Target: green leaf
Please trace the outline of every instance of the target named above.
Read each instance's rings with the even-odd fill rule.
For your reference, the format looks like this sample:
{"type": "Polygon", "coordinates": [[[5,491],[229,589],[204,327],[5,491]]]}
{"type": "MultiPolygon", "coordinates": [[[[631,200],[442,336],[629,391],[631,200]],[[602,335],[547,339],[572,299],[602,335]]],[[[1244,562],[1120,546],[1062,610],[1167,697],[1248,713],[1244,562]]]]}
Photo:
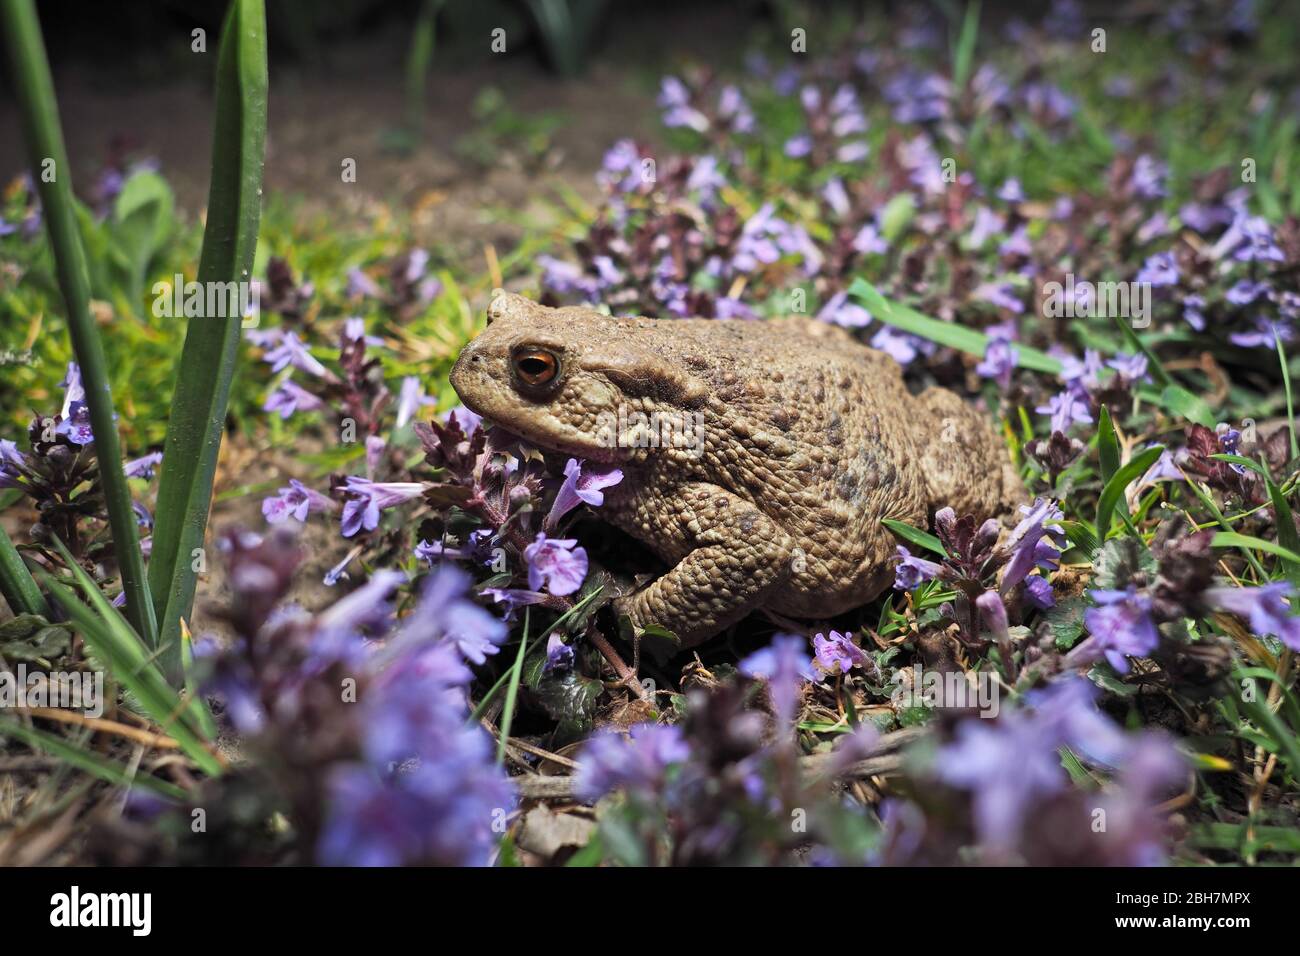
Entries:
{"type": "Polygon", "coordinates": [[[896,519],[881,519],[881,523],[903,539],[943,557],[948,557],[942,543],[936,536],[896,519]]]}
{"type": "Polygon", "coordinates": [[[1157,568],[1157,563],[1149,548],[1139,538],[1132,536],[1120,536],[1108,540],[1103,544],[1094,563],[1093,587],[1105,590],[1124,590],[1137,575],[1153,576],[1157,568]]]}
{"type": "Polygon", "coordinates": [[[1052,632],[1055,646],[1062,651],[1068,650],[1076,644],[1083,635],[1084,628],[1083,617],[1089,603],[1081,596],[1074,596],[1059,601],[1044,613],[1044,617],[1052,632]]]}
{"type": "Polygon", "coordinates": [[[50,609],[36,582],[4,528],[0,525],[0,590],[14,615],[27,614],[39,615],[47,619],[50,617],[50,609]]]}
{"type": "Polygon", "coordinates": [[[1210,428],[1215,427],[1216,419],[1210,406],[1199,396],[1176,384],[1168,384],[1161,390],[1159,404],[1166,409],[1191,421],[1210,428]]]}
{"type": "Polygon", "coordinates": [[[1094,554],[1099,546],[1097,537],[1092,530],[1084,522],[1067,520],[1060,522],[1067,537],[1074,546],[1088,555],[1094,554]]]}
{"type": "Polygon", "coordinates": [[[1300,444],[1298,444],[1295,423],[1294,406],[1289,367],[1285,351],[1278,330],[1274,327],[1275,344],[1280,363],[1285,392],[1289,431],[1290,453],[1292,459],[1300,457],[1300,444]]]}
{"type": "Polygon", "coordinates": [[[1107,407],[1103,404],[1100,409],[1098,432],[1098,446],[1102,478],[1103,482],[1109,481],[1119,469],[1121,455],[1117,436],[1107,407]]]}
{"type": "Polygon", "coordinates": [[[881,235],[889,242],[893,242],[905,232],[915,217],[916,209],[915,201],[910,193],[900,193],[888,200],[881,213],[881,235]]]}
{"type": "Polygon", "coordinates": [[[117,258],[124,273],[130,301],[138,305],[143,299],[149,264],[168,242],[174,225],[173,209],[174,199],[171,188],[163,177],[152,171],[142,170],[127,178],[116,201],[111,225],[113,242],[110,252],[117,258]]]}
{"type": "Polygon", "coordinates": [[[967,5],[961,29],[954,52],[953,61],[953,88],[959,92],[964,90],[971,71],[978,34],[980,14],[980,3],[975,0],[967,5]]]}
{"type": "MultiPolygon", "coordinates": [[[[1275,512],[1275,522],[1279,544],[1294,554],[1300,554],[1300,535],[1297,531],[1292,510],[1280,488],[1265,471],[1264,478],[1275,512]]],[[[1283,557],[1287,578],[1295,587],[1300,588],[1300,562],[1283,557]]]]}
{"type": "Polygon", "coordinates": [[[94,753],[71,745],[62,737],[6,719],[0,721],[0,735],[7,735],[22,742],[35,749],[44,751],[83,771],[117,785],[146,789],[175,800],[185,800],[186,792],[178,786],[149,775],[131,774],[122,765],[94,753]]]}
{"type": "MultiPolygon", "coordinates": [[[[203,546],[214,476],[240,338],[240,316],[190,318],[178,371],[162,464],[149,573],[161,632],[164,671],[175,684],[181,680],[180,620],[190,614],[196,583],[192,554],[203,546]]],[[[267,111],[267,62],[265,13],[262,0],[231,0],[218,51],[211,182],[204,239],[198,272],[199,283],[250,282],[257,244],[267,111]]]]}
{"type": "Polygon", "coordinates": [[[40,661],[51,662],[70,650],[72,634],[68,629],[56,624],[51,624],[42,616],[24,613],[0,626],[0,657],[7,660],[40,661]]]}
{"type": "Polygon", "coordinates": [[[1104,541],[1109,531],[1115,508],[1122,502],[1125,489],[1151,467],[1164,451],[1164,446],[1156,445],[1140,453],[1114,473],[1104,486],[1099,500],[1096,524],[1098,538],[1104,541]]]}
{"type": "Polygon", "coordinates": [[[155,663],[146,655],[139,639],[80,567],[73,562],[71,569],[90,606],[78,600],[75,595],[50,577],[45,575],[46,587],[63,608],[85,641],[109,666],[115,679],[132,694],[149,716],[158,723],[164,732],[175,738],[187,755],[207,773],[214,775],[222,773],[222,767],[201,736],[187,721],[194,718],[193,708],[187,706],[168,683],[155,663]]]}
{"type": "Polygon", "coordinates": [[[1289,562],[1300,562],[1300,554],[1274,542],[1230,531],[1216,532],[1211,541],[1212,547],[1234,547],[1264,551],[1275,555],[1289,562]]]}
{"type": "Polygon", "coordinates": [[[125,476],[106,359],[97,326],[89,311],[89,278],[72,189],[71,170],[63,139],[54,89],[35,6],[32,0],[8,0],[0,6],[0,19],[14,80],[15,93],[27,145],[30,168],[35,171],[52,170],[53,176],[35,175],[67,315],[67,326],[80,368],[94,437],[95,451],[129,618],[138,633],[152,644],[156,639],[156,620],[148,586],[129,485],[125,476]]]}
{"type": "Polygon", "coordinates": [[[1223,453],[1216,453],[1209,456],[1209,458],[1239,465],[1247,468],[1263,476],[1267,476],[1267,471],[1260,463],[1252,459],[1239,455],[1223,453]]]}
{"type": "MultiPolygon", "coordinates": [[[[990,338],[980,332],[952,323],[930,318],[906,306],[886,299],[866,279],[858,278],[853,281],[848,290],[849,294],[860,300],[876,319],[886,324],[934,342],[978,356],[984,356],[990,338]]],[[[1032,370],[1057,374],[1061,369],[1060,361],[1040,351],[1017,343],[1015,347],[1018,365],[1032,370]]]]}

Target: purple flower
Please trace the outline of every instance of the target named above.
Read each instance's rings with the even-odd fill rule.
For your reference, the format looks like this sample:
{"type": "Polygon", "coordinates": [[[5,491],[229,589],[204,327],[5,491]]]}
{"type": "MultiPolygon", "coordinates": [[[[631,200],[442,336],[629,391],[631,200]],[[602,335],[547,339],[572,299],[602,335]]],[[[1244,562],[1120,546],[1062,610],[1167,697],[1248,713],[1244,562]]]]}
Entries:
{"type": "Polygon", "coordinates": [[[153,479],[156,466],[162,461],[162,452],[155,452],[127,462],[124,466],[125,477],[132,478],[153,479]]]}
{"type": "Polygon", "coordinates": [[[986,591],[977,598],[975,603],[985,628],[991,635],[993,639],[1001,645],[1010,642],[1009,623],[1005,605],[999,593],[991,591],[986,591]]]}
{"type": "Polygon", "coordinates": [[[1146,260],[1137,275],[1136,280],[1141,283],[1148,283],[1153,287],[1173,286],[1179,282],[1180,274],[1173,253],[1167,251],[1153,255],[1146,260]]]}
{"type": "Polygon", "coordinates": [[[592,507],[600,507],[604,501],[604,488],[611,487],[622,481],[623,473],[620,469],[612,467],[592,467],[576,458],[569,458],[565,468],[565,479],[558,492],[545,522],[546,529],[553,529],[564,515],[583,502],[592,507]]]}
{"type": "Polygon", "coordinates": [[[1205,330],[1206,320],[1203,312],[1205,305],[1204,297],[1194,294],[1186,296],[1183,301],[1183,319],[1194,329],[1199,332],[1205,330]]]}
{"type": "Polygon", "coordinates": [[[663,112],[662,122],[668,127],[686,127],[702,133],[709,129],[709,121],[701,112],[690,104],[690,91],[682,81],[672,76],[665,76],[661,82],[661,91],[657,101],[663,112]]]}
{"type": "Polygon", "coordinates": [[[1205,599],[1210,605],[1249,620],[1251,628],[1257,634],[1272,634],[1292,649],[1300,652],[1300,617],[1293,615],[1291,607],[1294,597],[1294,590],[1288,582],[1274,582],[1257,587],[1236,587],[1216,586],[1205,591],[1205,599]]]}
{"type": "Polygon", "coordinates": [[[1020,510],[1025,516],[1012,531],[1006,545],[1012,549],[1012,556],[1004,572],[1001,589],[1004,594],[1023,580],[1036,565],[1052,565],[1059,559],[1060,550],[1064,548],[1064,530],[1058,522],[1063,519],[1063,514],[1050,498],[1040,497],[1035,500],[1032,506],[1021,505],[1020,510]]]}
{"type": "Polygon", "coordinates": [[[347,273],[346,295],[350,298],[377,298],[381,297],[381,291],[376,283],[364,272],[358,268],[351,268],[347,273]]]}
{"type": "Polygon", "coordinates": [[[1009,386],[1012,372],[1017,363],[1017,351],[1010,339],[1002,336],[994,336],[989,339],[983,359],[976,367],[976,371],[980,376],[996,380],[1004,388],[1009,386]]]}
{"type": "Polygon", "coordinates": [[[1092,423],[1093,419],[1087,402],[1069,389],[1053,396],[1046,405],[1037,407],[1035,411],[1041,414],[1049,414],[1051,418],[1051,430],[1067,433],[1070,427],[1077,423],[1092,423]]]}
{"type": "MultiPolygon", "coordinates": [[[[1010,283],[999,283],[987,282],[981,284],[974,289],[972,293],[973,298],[990,303],[997,307],[1016,314],[1022,313],[1025,307],[1023,302],[1010,283]]],[[[1011,336],[1005,336],[996,340],[1003,343],[1009,342],[1011,336]]],[[[994,345],[991,340],[990,348],[994,345]]],[[[1006,350],[1013,354],[1013,350],[1006,350]]]]}
{"type": "Polygon", "coordinates": [[[1013,177],[1008,179],[1001,185],[997,191],[998,198],[1009,203],[1020,203],[1025,201],[1026,197],[1019,180],[1013,177]]]}
{"type": "Polygon", "coordinates": [[[266,352],[262,359],[272,365],[273,372],[278,372],[290,366],[318,377],[326,377],[328,373],[325,367],[311,355],[306,346],[292,331],[285,331],[281,336],[277,347],[266,352]]]}
{"type": "Polygon", "coordinates": [[[84,446],[93,442],[94,438],[90,422],[89,411],[79,366],[76,362],[69,362],[64,379],[60,384],[65,390],[64,400],[60,415],[60,420],[55,429],[56,434],[64,435],[73,444],[84,446]]]}
{"type": "Polygon", "coordinates": [[[1144,154],[1138,157],[1133,168],[1130,183],[1136,195],[1144,199],[1158,199],[1166,195],[1165,180],[1168,174],[1168,165],[1144,154]]]}
{"type": "Polygon", "coordinates": [[[1126,590],[1092,590],[1088,593],[1099,606],[1090,608],[1085,613],[1085,624],[1092,636],[1075,650],[1095,656],[1103,656],[1117,672],[1127,673],[1129,669],[1128,657],[1143,657],[1148,655],[1158,646],[1159,634],[1150,615],[1151,600],[1131,586],[1126,590]]]}
{"type": "Polygon", "coordinates": [[[849,634],[832,631],[827,634],[819,633],[813,636],[814,651],[813,666],[819,673],[828,674],[837,672],[848,673],[853,667],[865,667],[869,662],[866,654],[851,640],[849,634]]]}
{"type": "Polygon", "coordinates": [[[995,723],[977,719],[968,719],[959,723],[954,742],[940,749],[936,761],[936,771],[939,778],[949,785],[972,792],[975,825],[981,843],[997,851],[1006,852],[1013,848],[1020,834],[1024,820],[1034,804],[1042,798],[1063,790],[1066,782],[1057,751],[1057,741],[1042,731],[1031,718],[1019,712],[1006,713],[995,723]]]}
{"type": "Polygon", "coordinates": [[[1247,305],[1266,295],[1270,289],[1269,283],[1252,281],[1248,279],[1241,279],[1223,293],[1226,301],[1234,305],[1242,306],[1247,305]]]}
{"type": "Polygon", "coordinates": [[[1138,353],[1130,355],[1120,355],[1110,360],[1105,364],[1118,372],[1118,377],[1123,386],[1127,387],[1145,378],[1147,374],[1148,360],[1144,354],[1138,353]]]}
{"type": "Polygon", "coordinates": [[[912,555],[906,547],[899,545],[897,549],[897,564],[895,570],[894,588],[898,590],[912,590],[925,581],[931,580],[941,571],[941,564],[912,555]]]}
{"type": "Polygon", "coordinates": [[[553,633],[548,637],[547,650],[547,658],[544,667],[544,672],[561,671],[572,669],[575,657],[573,648],[565,642],[559,633],[553,633]]]}
{"type": "Polygon", "coordinates": [[[10,440],[0,439],[0,488],[18,488],[23,487],[22,477],[27,465],[27,457],[17,447],[16,443],[10,440]]]}
{"type": "Polygon", "coordinates": [[[1028,257],[1032,255],[1032,246],[1028,237],[1026,225],[1021,224],[999,247],[999,254],[1008,257],[1028,257]]]}
{"type": "Polygon", "coordinates": [[[978,249],[982,247],[990,236],[1001,232],[1004,227],[1004,219],[1001,214],[993,211],[986,206],[980,205],[976,210],[975,219],[968,237],[972,249],[978,249]]]}
{"type": "Polygon", "coordinates": [[[848,300],[847,292],[841,291],[832,296],[820,310],[817,314],[818,320],[830,322],[847,328],[863,327],[869,324],[873,318],[868,310],[861,306],[848,300]]]}
{"type": "Polygon", "coordinates": [[[593,802],[605,794],[617,789],[628,789],[634,796],[651,797],[661,792],[669,766],[687,761],[691,753],[680,729],[676,726],[642,723],[629,727],[629,738],[613,730],[602,731],[591,738],[583,752],[574,780],[575,796],[586,802],[593,802]]]}
{"type": "Polygon", "coordinates": [[[1178,469],[1172,452],[1166,449],[1138,482],[1138,488],[1167,480],[1178,481],[1185,480],[1183,475],[1178,469]]]}
{"type": "Polygon", "coordinates": [[[536,539],[524,549],[524,558],[527,563],[529,588],[539,592],[544,584],[551,594],[562,596],[574,593],[580,588],[588,570],[588,557],[584,548],[578,547],[575,539],[549,539],[544,532],[538,532],[536,539]]]}
{"type": "Polygon", "coordinates": [[[442,564],[424,580],[416,610],[403,623],[395,643],[398,654],[403,646],[420,644],[434,638],[455,645],[466,660],[476,665],[484,664],[486,656],[496,654],[508,634],[507,624],[466,596],[472,579],[456,565],[442,564]]]}
{"type": "Polygon", "coordinates": [[[268,397],[262,408],[268,412],[278,412],[281,418],[286,420],[297,411],[315,411],[325,407],[324,401],[287,378],[268,397]]]}
{"type": "Polygon", "coordinates": [[[1271,321],[1260,316],[1256,321],[1253,331],[1231,333],[1228,340],[1239,347],[1248,348],[1275,348],[1276,344],[1275,336],[1285,343],[1289,342],[1292,338],[1294,333],[1292,328],[1285,323],[1271,321]]]}
{"type": "Polygon", "coordinates": [[[870,341],[871,346],[889,355],[902,365],[906,365],[915,360],[918,354],[930,354],[933,350],[933,344],[917,336],[899,331],[889,326],[883,326],[875,332],[870,341]]]}
{"type": "Polygon", "coordinates": [[[1235,260],[1246,262],[1263,261],[1284,262],[1285,255],[1275,242],[1272,228],[1263,217],[1253,217],[1243,212],[1239,212],[1228,229],[1211,250],[1210,256],[1217,259],[1231,251],[1235,260]]]}
{"type": "Polygon", "coordinates": [[[889,249],[888,243],[880,234],[875,224],[869,223],[862,226],[853,239],[851,244],[854,250],[864,255],[877,254],[885,254],[889,249]]]}
{"type": "Polygon", "coordinates": [[[766,681],[769,695],[778,724],[787,728],[794,720],[801,683],[807,679],[811,662],[806,652],[806,640],[798,635],[776,634],[770,646],[753,653],[739,662],[739,670],[747,676],[766,681]]]}
{"type": "Polygon", "coordinates": [[[1025,578],[1025,599],[1029,605],[1040,610],[1047,610],[1055,605],[1054,592],[1049,582],[1045,577],[1038,575],[1033,575],[1025,578]]]}
{"type": "Polygon", "coordinates": [[[400,428],[407,424],[418,412],[420,407],[428,405],[436,404],[435,400],[426,396],[421,385],[419,378],[415,376],[408,376],[403,378],[400,388],[395,427],[400,428]]]}
{"type": "Polygon", "coordinates": [[[736,86],[729,84],[722,88],[719,96],[717,112],[719,118],[730,121],[733,131],[744,134],[752,132],[755,127],[755,119],[743,95],[736,86]]]}
{"type": "Polygon", "coordinates": [[[362,530],[371,531],[377,528],[382,511],[421,496],[425,489],[425,484],[420,482],[376,482],[359,476],[348,476],[342,490],[348,497],[342,512],[342,533],[344,537],[351,537],[362,530]]]}
{"type": "Polygon", "coordinates": [[[1103,365],[1099,352],[1086,348],[1083,361],[1069,355],[1062,359],[1062,369],[1060,375],[1061,381],[1075,391],[1085,392],[1100,385],[1100,375],[1103,365]]]}
{"type": "Polygon", "coordinates": [[[265,498],[262,504],[262,513],[268,522],[274,524],[284,521],[291,517],[301,522],[305,522],[309,513],[334,510],[337,506],[335,502],[327,496],[306,486],[296,479],[290,479],[290,485],[279,489],[277,495],[265,498]]]}

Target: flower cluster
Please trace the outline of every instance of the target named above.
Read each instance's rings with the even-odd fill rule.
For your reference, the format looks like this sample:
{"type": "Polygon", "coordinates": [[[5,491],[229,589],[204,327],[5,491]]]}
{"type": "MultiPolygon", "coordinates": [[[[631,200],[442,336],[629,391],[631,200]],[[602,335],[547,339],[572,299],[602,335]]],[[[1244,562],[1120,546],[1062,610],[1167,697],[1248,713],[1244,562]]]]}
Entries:
{"type": "Polygon", "coordinates": [[[394,624],[390,597],[406,580],[402,573],[384,571],[315,617],[282,602],[301,556],[290,532],[279,528],[265,539],[247,532],[230,533],[221,541],[230,565],[232,602],[225,615],[236,635],[229,646],[209,639],[195,647],[206,690],[225,703],[225,714],[253,751],[262,754],[278,789],[293,810],[303,850],[321,863],[337,865],[487,864],[514,798],[507,776],[493,763],[491,741],[480,727],[467,723],[470,664],[481,664],[506,637],[506,625],[467,597],[468,576],[446,565],[424,579],[414,611],[394,624]]]}

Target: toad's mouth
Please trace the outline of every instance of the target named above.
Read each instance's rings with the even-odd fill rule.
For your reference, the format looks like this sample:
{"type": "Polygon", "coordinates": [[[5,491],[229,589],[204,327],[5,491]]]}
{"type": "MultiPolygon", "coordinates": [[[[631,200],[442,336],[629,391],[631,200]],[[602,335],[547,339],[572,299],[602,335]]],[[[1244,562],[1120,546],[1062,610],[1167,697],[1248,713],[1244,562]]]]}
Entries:
{"type": "Polygon", "coordinates": [[[495,400],[492,395],[461,394],[457,391],[462,404],[481,417],[485,423],[524,440],[546,453],[571,456],[603,464],[616,464],[624,457],[618,448],[601,442],[596,432],[564,425],[551,419],[539,425],[520,418],[518,404],[495,400]]]}

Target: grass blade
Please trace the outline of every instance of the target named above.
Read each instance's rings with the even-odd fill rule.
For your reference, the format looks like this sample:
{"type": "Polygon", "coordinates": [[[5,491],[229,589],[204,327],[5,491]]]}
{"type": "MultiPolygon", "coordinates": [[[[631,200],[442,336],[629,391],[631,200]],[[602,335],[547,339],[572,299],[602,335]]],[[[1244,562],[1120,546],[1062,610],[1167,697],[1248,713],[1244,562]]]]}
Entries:
{"type": "Polygon", "coordinates": [[[5,720],[0,722],[0,736],[8,735],[35,749],[42,750],[83,771],[117,785],[145,789],[176,800],[184,800],[187,794],[181,787],[148,775],[130,775],[122,765],[94,753],[71,745],[62,737],[20,724],[15,721],[5,720]]]}
{"type": "Polygon", "coordinates": [[[90,293],[88,271],[78,225],[70,173],[49,66],[33,0],[6,0],[0,7],[8,56],[14,75],[15,93],[25,134],[33,180],[38,184],[73,346],[80,367],[94,439],[95,450],[127,606],[127,614],[138,633],[154,644],[157,630],[129,487],[124,472],[106,360],[98,331],[89,309],[90,293]]]}
{"type": "Polygon", "coordinates": [[[1233,547],[1258,550],[1273,554],[1287,562],[1300,563],[1300,554],[1277,543],[1251,536],[1229,531],[1216,532],[1211,541],[1212,547],[1233,547]]]}
{"type": "Polygon", "coordinates": [[[1100,411],[1098,433],[1098,445],[1101,471],[1103,482],[1108,482],[1119,469],[1121,457],[1118,440],[1110,415],[1106,406],[1102,405],[1100,411]]]}
{"type": "MultiPolygon", "coordinates": [[[[848,293],[862,301],[873,317],[886,324],[937,343],[975,355],[984,356],[990,338],[982,333],[959,325],[930,318],[904,305],[886,299],[866,280],[858,278],[849,287],[848,293]]],[[[1062,367],[1060,361],[1038,350],[1016,344],[1017,365],[1033,370],[1055,374],[1059,373],[1062,367]]]]}
{"type": "Polygon", "coordinates": [[[1098,541],[1104,542],[1108,534],[1115,509],[1122,500],[1126,487],[1148,470],[1164,451],[1164,446],[1156,445],[1146,449],[1116,471],[1106,483],[1099,499],[1096,525],[1098,541]]]}
{"type": "Polygon", "coordinates": [[[898,536],[914,544],[944,557],[948,557],[940,539],[935,536],[905,523],[894,519],[881,519],[881,522],[898,536]]]}
{"type": "Polygon", "coordinates": [[[504,763],[506,746],[517,702],[518,690],[523,670],[530,626],[530,608],[525,607],[524,625],[519,650],[512,666],[499,728],[499,735],[496,761],[498,765],[504,763]]]}
{"type": "Polygon", "coordinates": [[[51,594],[65,611],[84,639],[112,671],[113,677],[132,694],[149,716],[180,744],[185,753],[206,773],[216,775],[222,772],[222,765],[201,737],[184,719],[190,709],[167,682],[156,665],[144,655],[140,642],[120,618],[100,617],[70,591],[48,576],[44,580],[51,594]]]}
{"type": "Polygon", "coordinates": [[[1297,442],[1292,389],[1286,354],[1280,336],[1275,327],[1274,334],[1276,349],[1279,358],[1285,391],[1289,430],[1290,454],[1292,459],[1300,457],[1300,446],[1297,442]]]}
{"type": "Polygon", "coordinates": [[[964,90],[970,74],[977,40],[980,15],[980,3],[976,0],[967,5],[960,32],[953,55],[953,88],[959,94],[964,90]]]}
{"type": "Polygon", "coordinates": [[[40,615],[49,621],[50,609],[35,580],[5,530],[0,526],[0,590],[15,617],[24,613],[40,615]]]}
{"type": "MultiPolygon", "coordinates": [[[[165,673],[174,684],[181,680],[180,621],[190,613],[197,580],[191,554],[203,546],[214,476],[239,343],[241,318],[209,316],[189,320],[174,392],[162,466],[149,576],[160,626],[160,643],[167,646],[162,660],[165,673]]],[[[265,13],[262,0],[233,0],[225,21],[218,56],[212,170],[207,219],[198,273],[199,283],[250,282],[258,232],[267,106],[267,67],[265,13]]]]}

